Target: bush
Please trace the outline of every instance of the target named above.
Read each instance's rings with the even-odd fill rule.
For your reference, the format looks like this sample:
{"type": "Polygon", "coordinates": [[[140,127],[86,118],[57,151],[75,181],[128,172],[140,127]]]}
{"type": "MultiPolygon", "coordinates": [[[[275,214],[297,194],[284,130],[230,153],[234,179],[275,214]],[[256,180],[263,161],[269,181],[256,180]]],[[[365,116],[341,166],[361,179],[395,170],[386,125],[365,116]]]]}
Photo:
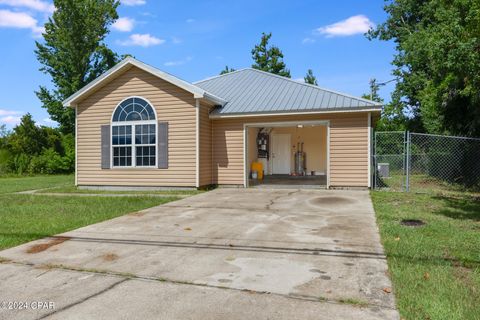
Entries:
{"type": "Polygon", "coordinates": [[[10,167],[11,162],[12,164],[13,158],[12,153],[5,149],[0,149],[0,175],[4,175],[9,173],[11,172],[10,167]]]}
{"type": "Polygon", "coordinates": [[[33,174],[41,173],[46,174],[50,174],[69,173],[73,171],[74,167],[74,156],[68,155],[62,156],[53,149],[46,149],[38,156],[33,157],[30,162],[29,166],[28,173],[33,174]]]}

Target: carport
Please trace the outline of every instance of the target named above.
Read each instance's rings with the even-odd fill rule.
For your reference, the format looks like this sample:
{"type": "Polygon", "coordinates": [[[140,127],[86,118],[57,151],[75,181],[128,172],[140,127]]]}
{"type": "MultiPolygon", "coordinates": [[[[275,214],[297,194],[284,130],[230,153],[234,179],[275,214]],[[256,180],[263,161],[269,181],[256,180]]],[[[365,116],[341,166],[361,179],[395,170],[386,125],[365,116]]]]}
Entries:
{"type": "Polygon", "coordinates": [[[328,146],[329,136],[329,120],[314,120],[312,121],[288,121],[278,122],[248,123],[244,124],[245,143],[244,147],[245,161],[245,184],[250,187],[283,185],[292,186],[290,185],[320,188],[326,188],[329,184],[329,150],[328,146]]]}

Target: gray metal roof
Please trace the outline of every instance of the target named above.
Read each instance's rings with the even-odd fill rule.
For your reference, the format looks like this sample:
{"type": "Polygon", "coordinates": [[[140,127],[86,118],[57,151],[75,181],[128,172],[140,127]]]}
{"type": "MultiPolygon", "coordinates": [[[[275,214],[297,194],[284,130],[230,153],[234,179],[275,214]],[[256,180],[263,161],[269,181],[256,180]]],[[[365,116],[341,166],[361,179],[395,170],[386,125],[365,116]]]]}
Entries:
{"type": "Polygon", "coordinates": [[[324,89],[320,87],[299,82],[277,75],[251,68],[247,68],[196,82],[195,85],[227,101],[224,106],[215,110],[212,114],[221,115],[248,114],[253,113],[271,113],[313,111],[377,109],[382,105],[372,101],[324,89]]]}

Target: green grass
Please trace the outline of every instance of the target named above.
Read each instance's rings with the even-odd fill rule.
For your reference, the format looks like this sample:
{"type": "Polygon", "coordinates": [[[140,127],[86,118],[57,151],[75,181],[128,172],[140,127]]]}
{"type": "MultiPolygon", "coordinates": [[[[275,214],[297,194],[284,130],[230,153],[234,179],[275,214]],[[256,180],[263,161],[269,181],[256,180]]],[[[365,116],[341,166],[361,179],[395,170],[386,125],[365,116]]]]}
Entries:
{"type": "Polygon", "coordinates": [[[31,190],[61,186],[72,186],[74,183],[74,175],[43,175],[41,176],[11,177],[0,177],[0,194],[31,190]]]}
{"type": "Polygon", "coordinates": [[[204,192],[199,190],[146,190],[132,191],[114,191],[104,190],[84,189],[80,189],[72,185],[66,186],[50,188],[37,191],[37,193],[66,193],[89,194],[140,194],[138,195],[145,194],[172,195],[193,195],[198,194],[204,192]]]}
{"type": "Polygon", "coordinates": [[[480,198],[464,193],[424,194],[384,192],[371,192],[382,239],[386,252],[391,276],[394,286],[398,307],[403,318],[408,319],[479,319],[480,311],[480,198]],[[401,219],[420,219],[428,224],[418,228],[407,227],[400,224],[401,219]]]}
{"type": "Polygon", "coordinates": [[[174,197],[114,197],[61,197],[34,195],[5,195],[0,195],[0,249],[3,249],[41,238],[64,232],[95,223],[172,201],[178,199],[174,197]]]}

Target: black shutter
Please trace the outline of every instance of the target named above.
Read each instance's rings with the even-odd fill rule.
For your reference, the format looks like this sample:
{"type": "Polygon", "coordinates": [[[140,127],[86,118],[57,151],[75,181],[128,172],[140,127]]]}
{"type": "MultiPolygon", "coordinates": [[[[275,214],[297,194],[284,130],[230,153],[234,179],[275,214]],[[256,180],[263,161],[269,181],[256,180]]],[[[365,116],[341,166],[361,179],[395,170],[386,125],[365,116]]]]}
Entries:
{"type": "Polygon", "coordinates": [[[110,151],[111,149],[111,137],[110,133],[111,133],[110,125],[102,125],[101,128],[101,168],[104,169],[110,169],[111,159],[110,151]]]}
{"type": "Polygon", "coordinates": [[[158,122],[158,132],[157,136],[158,142],[158,157],[157,161],[159,170],[160,169],[168,169],[168,122],[158,122]]]}

